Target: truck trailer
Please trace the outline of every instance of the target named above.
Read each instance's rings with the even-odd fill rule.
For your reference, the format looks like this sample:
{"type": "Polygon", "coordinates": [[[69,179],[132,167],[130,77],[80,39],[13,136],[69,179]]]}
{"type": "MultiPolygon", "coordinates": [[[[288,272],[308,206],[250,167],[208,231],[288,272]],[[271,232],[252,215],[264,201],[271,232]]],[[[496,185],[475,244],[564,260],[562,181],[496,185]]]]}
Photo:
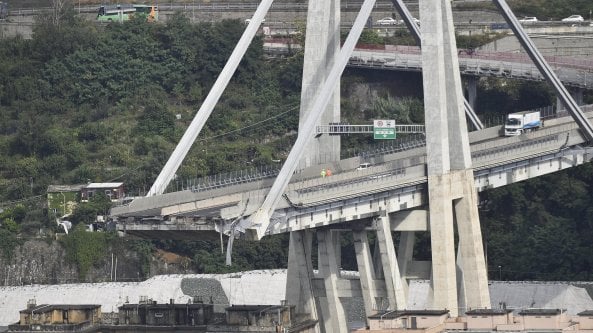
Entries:
{"type": "Polygon", "coordinates": [[[504,131],[505,136],[515,136],[520,135],[525,132],[536,130],[542,127],[542,123],[540,111],[524,111],[520,112],[508,114],[507,118],[505,122],[504,131]]]}

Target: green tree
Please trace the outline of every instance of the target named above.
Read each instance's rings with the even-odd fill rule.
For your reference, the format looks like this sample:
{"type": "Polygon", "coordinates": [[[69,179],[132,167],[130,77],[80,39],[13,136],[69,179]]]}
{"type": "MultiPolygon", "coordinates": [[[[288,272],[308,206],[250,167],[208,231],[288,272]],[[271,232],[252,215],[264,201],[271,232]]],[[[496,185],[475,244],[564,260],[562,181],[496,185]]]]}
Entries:
{"type": "Polygon", "coordinates": [[[101,215],[107,215],[112,205],[111,201],[103,192],[99,192],[94,194],[87,203],[83,202],[78,204],[74,210],[72,215],[70,219],[73,223],[78,224],[86,224],[95,222],[96,216],[101,215]]]}
{"type": "Polygon", "coordinates": [[[87,232],[84,225],[78,225],[65,237],[61,239],[63,245],[66,251],[66,257],[71,263],[75,264],[82,279],[84,279],[90,268],[92,267],[106,257],[107,249],[116,236],[109,233],[91,232],[87,232]]]}

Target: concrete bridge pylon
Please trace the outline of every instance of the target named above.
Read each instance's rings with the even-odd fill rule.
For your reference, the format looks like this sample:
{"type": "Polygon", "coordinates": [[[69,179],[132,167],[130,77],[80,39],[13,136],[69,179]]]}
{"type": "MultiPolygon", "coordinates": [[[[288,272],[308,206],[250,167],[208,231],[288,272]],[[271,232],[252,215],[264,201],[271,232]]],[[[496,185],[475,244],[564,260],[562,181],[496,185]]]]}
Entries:
{"type": "MultiPolygon", "coordinates": [[[[391,310],[402,310],[407,307],[409,266],[419,264],[413,261],[414,231],[427,231],[426,224],[428,219],[431,233],[432,269],[424,277],[431,277],[430,305],[434,309],[449,309],[451,316],[458,316],[460,308],[490,308],[487,275],[477,205],[477,194],[473,186],[474,182],[461,81],[455,41],[451,6],[448,0],[420,0],[420,11],[422,19],[422,52],[427,138],[429,214],[402,214],[399,220],[397,216],[389,216],[383,208],[380,215],[362,218],[355,224],[337,229],[327,228],[316,229],[318,256],[318,272],[314,273],[311,256],[313,236],[309,230],[291,232],[286,299],[295,306],[298,314],[311,313],[311,319],[318,321],[317,332],[337,332],[348,331],[341,297],[345,295],[340,267],[340,232],[352,232],[360,277],[360,286],[367,316],[376,311],[391,310]],[[394,224],[422,224],[423,220],[424,226],[404,230],[398,246],[400,257],[396,252],[392,231],[398,231],[394,224]],[[375,260],[371,255],[367,233],[368,229],[376,232],[375,260]],[[456,256],[455,223],[459,237],[456,256]]],[[[334,24],[339,12],[338,0],[329,0],[310,4],[307,31],[301,117],[310,117],[310,112],[324,112],[324,116],[339,118],[339,105],[331,105],[339,97],[336,84],[331,91],[325,87],[328,70],[336,56],[336,32],[334,24]],[[321,91],[330,92],[332,96],[324,110],[313,110],[311,98],[318,99],[321,91]]],[[[317,153],[333,151],[333,146],[309,141],[309,150],[302,156],[300,163],[310,164],[317,153]]]]}
{"type": "Polygon", "coordinates": [[[464,112],[463,98],[450,2],[446,0],[420,0],[420,15],[422,19],[422,55],[427,151],[429,209],[432,261],[432,304],[434,308],[449,309],[451,316],[458,316],[460,308],[490,308],[487,273],[482,244],[479,218],[477,210],[477,195],[472,186],[474,181],[467,128],[464,112]],[[459,238],[456,262],[454,235],[455,221],[459,238]]]}
{"type": "MultiPolygon", "coordinates": [[[[312,110],[313,103],[320,92],[338,53],[340,49],[340,0],[327,0],[325,1],[310,1],[308,7],[307,26],[305,40],[306,46],[304,51],[303,74],[299,120],[299,130],[305,125],[305,121],[310,112],[318,112],[318,110],[312,110]]],[[[300,167],[303,168],[318,164],[336,161],[340,160],[340,135],[322,135],[311,139],[301,158],[300,167]]],[[[332,95],[317,125],[325,125],[340,121],[340,85],[338,81],[332,95]]]]}

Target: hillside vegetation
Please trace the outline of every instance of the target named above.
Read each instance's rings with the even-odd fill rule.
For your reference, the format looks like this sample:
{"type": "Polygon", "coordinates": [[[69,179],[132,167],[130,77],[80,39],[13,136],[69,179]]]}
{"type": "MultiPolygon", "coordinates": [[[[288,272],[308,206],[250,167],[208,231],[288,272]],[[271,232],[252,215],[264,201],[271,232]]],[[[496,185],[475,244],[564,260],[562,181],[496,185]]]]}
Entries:
{"type": "MultiPolygon", "coordinates": [[[[182,15],[175,16],[165,25],[134,21],[102,27],[80,20],[70,11],[59,23],[44,21],[36,24],[33,40],[13,39],[3,40],[0,57],[0,200],[5,208],[0,234],[6,255],[10,256],[17,233],[32,235],[41,228],[56,228],[43,208],[45,190],[49,184],[77,184],[90,182],[123,181],[129,195],[145,194],[199,107],[245,27],[237,21],[191,25],[182,15]]],[[[297,124],[300,77],[300,57],[280,63],[270,63],[263,58],[261,40],[256,40],[248,51],[232,81],[177,175],[180,181],[211,174],[272,164],[284,156],[294,137],[297,124]]],[[[91,222],[95,213],[105,213],[105,205],[97,199],[86,205],[81,205],[73,217],[74,222],[91,222]]]]}
{"type": "MultiPolygon", "coordinates": [[[[144,193],[151,185],[212,85],[244,28],[239,21],[192,24],[182,15],[175,15],[165,24],[152,24],[139,20],[102,26],[80,20],[70,11],[64,14],[59,22],[41,21],[36,24],[33,40],[5,39],[0,50],[0,204],[0,256],[9,261],[23,239],[46,236],[49,243],[56,228],[53,216],[43,209],[47,185],[111,181],[123,181],[129,194],[144,193]]],[[[493,279],[500,273],[505,279],[593,279],[593,248],[590,244],[593,230],[593,167],[586,165],[569,171],[483,193],[482,221],[488,252],[488,263],[493,279]]],[[[267,60],[262,53],[262,40],[258,38],[248,51],[238,70],[177,175],[179,181],[222,172],[272,164],[285,157],[294,139],[297,128],[302,59],[299,54],[279,60],[267,60]]],[[[142,278],[150,275],[149,262],[155,247],[175,252],[191,259],[191,268],[197,272],[215,272],[285,267],[287,254],[287,236],[269,237],[258,243],[235,242],[234,266],[226,268],[218,242],[122,241],[111,235],[85,233],[81,224],[91,222],[96,214],[105,212],[111,203],[104,197],[97,196],[89,203],[80,205],[71,220],[78,225],[60,244],[67,250],[66,259],[77,266],[81,278],[115,248],[135,251],[142,262],[142,278]]],[[[381,91],[361,105],[353,103],[353,91],[400,80],[408,90],[420,90],[419,75],[351,69],[343,78],[343,120],[356,124],[377,117],[387,117],[401,121],[423,122],[422,103],[417,93],[402,99],[388,91],[381,91]]],[[[496,79],[480,79],[478,109],[482,113],[496,114],[552,104],[553,96],[544,84],[496,79]]],[[[345,235],[343,245],[343,268],[356,269],[351,238],[345,235]]],[[[372,139],[352,136],[344,139],[345,148],[368,144],[372,139]]],[[[429,243],[422,237],[417,250],[419,258],[429,258],[429,243]]],[[[389,43],[367,30],[364,42],[389,43]]]]}

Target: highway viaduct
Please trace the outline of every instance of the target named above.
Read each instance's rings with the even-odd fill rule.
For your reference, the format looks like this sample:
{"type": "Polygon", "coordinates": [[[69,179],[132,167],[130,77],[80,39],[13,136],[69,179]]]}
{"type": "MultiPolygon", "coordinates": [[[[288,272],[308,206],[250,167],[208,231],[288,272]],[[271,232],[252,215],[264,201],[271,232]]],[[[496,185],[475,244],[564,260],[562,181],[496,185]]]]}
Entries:
{"type": "Polygon", "coordinates": [[[353,289],[340,275],[339,233],[347,231],[353,234],[360,277],[358,281],[367,313],[408,308],[407,286],[410,279],[431,278],[430,304],[433,309],[447,308],[453,316],[462,315],[466,309],[490,307],[486,268],[477,209],[477,190],[504,185],[591,161],[591,149],[587,147],[593,136],[589,113],[584,114],[529,38],[503,0],[494,1],[545,79],[552,84],[572,117],[549,120],[543,130],[512,138],[500,138],[498,127],[468,133],[462,96],[458,56],[454,41],[453,20],[449,1],[421,1],[422,35],[403,4],[394,0],[399,12],[422,45],[421,55],[424,81],[426,122],[426,147],[377,156],[369,170],[355,170],[356,160],[339,161],[339,140],[313,135],[315,125],[339,121],[339,97],[337,84],[371,12],[374,1],[365,0],[344,44],[339,44],[340,27],[337,0],[310,3],[307,29],[299,137],[281,170],[273,181],[264,180],[203,191],[198,190],[163,194],[165,189],[215,105],[250,40],[257,32],[272,2],[262,1],[223,71],[182,139],[146,197],[113,209],[112,214],[122,219],[121,225],[126,232],[134,232],[134,217],[150,216],[161,220],[136,232],[147,233],[155,229],[167,229],[172,233],[187,232],[190,224],[203,234],[216,231],[230,235],[228,245],[237,234],[258,239],[268,234],[290,232],[287,299],[299,313],[308,313],[319,322],[318,330],[322,332],[343,332],[347,330],[341,298],[349,295],[353,289]],[[416,232],[428,232],[431,237],[432,259],[430,263],[413,260],[416,232]],[[330,164],[338,174],[322,179],[307,179],[307,171],[322,168],[312,157],[317,153],[335,156],[330,164]],[[311,258],[313,233],[319,250],[317,273],[313,270],[311,258]],[[378,248],[371,257],[368,232],[376,234],[378,248]],[[400,242],[396,248],[392,234],[394,230],[401,233],[400,242]],[[454,224],[460,239],[455,243],[454,224]]]}
{"type": "MultiPolygon", "coordinates": [[[[589,113],[584,115],[538,54],[513,15],[506,12],[505,18],[526,45],[541,74],[554,85],[572,117],[549,120],[543,130],[512,138],[500,138],[497,127],[468,134],[463,108],[457,52],[454,41],[452,12],[449,1],[420,0],[419,12],[422,19],[422,61],[427,119],[426,147],[377,156],[368,170],[355,170],[356,160],[339,161],[339,144],[322,136],[310,144],[314,126],[330,119],[339,122],[339,96],[336,84],[373,9],[374,0],[363,1],[344,46],[340,47],[340,8],[338,0],[312,2],[308,9],[307,44],[305,51],[304,87],[299,134],[295,147],[274,181],[264,185],[265,180],[241,185],[239,191],[232,186],[206,191],[162,193],[185,154],[176,149],[151,190],[151,196],[114,209],[112,214],[121,218],[151,216],[163,219],[150,227],[158,229],[170,223],[198,217],[204,232],[219,231],[234,236],[242,233],[257,238],[273,233],[290,232],[287,299],[301,313],[308,313],[319,322],[318,332],[343,332],[347,330],[341,299],[356,289],[361,291],[367,313],[407,308],[407,284],[410,279],[431,278],[430,304],[434,308],[447,308],[454,317],[470,308],[490,307],[477,208],[477,190],[508,184],[591,161],[591,150],[586,146],[592,139],[589,113]],[[357,287],[345,286],[348,282],[340,276],[339,236],[340,232],[353,232],[360,275],[357,287]],[[323,179],[306,179],[305,173],[321,167],[302,155],[305,149],[338,157],[329,163],[340,173],[323,179]],[[429,263],[414,260],[415,233],[431,231],[433,261],[429,263]],[[318,272],[314,272],[311,261],[313,231],[316,235],[319,252],[318,272]],[[378,247],[372,258],[367,235],[370,231],[376,234],[378,247]],[[401,232],[400,245],[395,246],[391,231],[401,232]],[[459,234],[459,243],[453,241],[454,222],[459,234]],[[295,174],[297,164],[306,165],[295,174]]],[[[225,87],[249,42],[257,32],[273,1],[262,0],[232,56],[178,147],[188,150],[225,87]]],[[[393,0],[409,28],[414,28],[409,11],[402,10],[402,1],[393,0]]],[[[134,224],[122,223],[126,231],[131,232],[134,224]]],[[[494,0],[504,10],[506,2],[494,0]]]]}

